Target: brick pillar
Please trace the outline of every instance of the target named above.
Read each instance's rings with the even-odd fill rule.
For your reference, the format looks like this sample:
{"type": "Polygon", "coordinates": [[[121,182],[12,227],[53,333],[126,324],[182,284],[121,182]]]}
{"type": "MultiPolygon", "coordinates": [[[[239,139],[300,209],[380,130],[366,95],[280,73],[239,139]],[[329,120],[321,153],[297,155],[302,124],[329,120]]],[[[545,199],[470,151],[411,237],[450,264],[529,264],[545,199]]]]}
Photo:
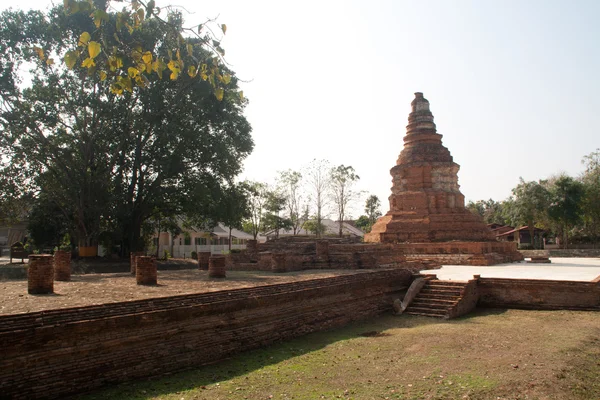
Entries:
{"type": "Polygon", "coordinates": [[[287,271],[286,266],[286,254],[284,253],[273,253],[272,256],[272,271],[275,272],[285,272],[287,271]]]}
{"type": "Polygon", "coordinates": [[[249,261],[253,262],[257,262],[258,260],[258,244],[257,240],[247,240],[246,251],[249,261]]]}
{"type": "Polygon", "coordinates": [[[48,294],[53,293],[54,275],[53,256],[48,254],[29,254],[28,277],[28,294],[48,294]]]}
{"type": "Polygon", "coordinates": [[[209,251],[205,251],[201,252],[198,252],[198,265],[200,270],[208,270],[209,268],[209,260],[211,256],[212,253],[209,251]]]}
{"type": "Polygon", "coordinates": [[[152,257],[144,256],[138,256],[135,258],[136,272],[136,283],[139,285],[157,285],[157,272],[156,261],[152,257]]]}
{"type": "Polygon", "coordinates": [[[209,259],[208,276],[211,278],[226,278],[225,265],[225,257],[221,255],[216,256],[211,256],[209,259]]]}
{"type": "Polygon", "coordinates": [[[142,251],[137,251],[135,252],[131,252],[130,255],[130,271],[132,275],[136,275],[136,257],[141,256],[145,256],[145,253],[142,251]]]}
{"type": "Polygon", "coordinates": [[[317,240],[316,243],[316,254],[318,259],[321,260],[327,261],[329,258],[329,241],[325,240],[317,240]]]}
{"type": "Polygon", "coordinates": [[[54,254],[54,279],[57,281],[70,281],[71,271],[71,252],[69,251],[57,250],[54,254]]]}

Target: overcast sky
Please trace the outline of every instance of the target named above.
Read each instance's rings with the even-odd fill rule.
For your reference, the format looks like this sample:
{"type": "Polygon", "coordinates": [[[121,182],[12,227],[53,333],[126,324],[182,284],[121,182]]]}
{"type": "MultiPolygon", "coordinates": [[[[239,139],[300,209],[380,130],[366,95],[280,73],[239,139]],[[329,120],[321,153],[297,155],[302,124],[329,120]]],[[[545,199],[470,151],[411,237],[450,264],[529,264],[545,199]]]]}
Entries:
{"type": "MultiPolygon", "coordinates": [[[[273,182],[278,170],[301,168],[315,158],[328,159],[332,165],[352,165],[361,178],[359,188],[380,198],[386,213],[391,184],[390,170],[402,148],[413,92],[421,91],[430,102],[439,134],[460,167],[459,184],[467,200],[506,199],[520,178],[535,180],[563,172],[576,176],[582,172],[581,158],[600,147],[600,78],[600,23],[600,1],[505,0],[441,1],[356,1],[304,0],[300,2],[245,0],[194,1],[188,0],[157,0],[157,5],[174,4],[186,6],[188,26],[214,16],[229,27],[223,45],[232,68],[243,81],[242,88],[250,103],[245,112],[253,127],[254,151],[246,161],[242,178],[273,182]]],[[[45,8],[49,1],[23,0],[17,3],[24,8],[45,8]]],[[[356,208],[354,218],[362,211],[362,205],[356,208]]]]}

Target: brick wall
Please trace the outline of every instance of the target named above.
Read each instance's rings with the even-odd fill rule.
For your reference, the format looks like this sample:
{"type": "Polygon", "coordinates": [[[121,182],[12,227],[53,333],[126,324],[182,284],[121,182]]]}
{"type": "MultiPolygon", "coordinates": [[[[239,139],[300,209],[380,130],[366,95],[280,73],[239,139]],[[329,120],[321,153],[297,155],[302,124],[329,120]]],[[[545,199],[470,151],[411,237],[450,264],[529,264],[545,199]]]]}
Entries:
{"type": "Polygon", "coordinates": [[[539,280],[486,278],[480,278],[478,286],[479,294],[479,306],[488,307],[535,309],[559,309],[600,310],[600,282],[586,282],[539,280]]]}
{"type": "Polygon", "coordinates": [[[312,332],[344,325],[352,321],[374,316],[391,310],[393,298],[399,298],[411,281],[411,271],[397,269],[260,287],[92,306],[0,317],[0,397],[20,399],[51,398],[94,389],[106,384],[162,374],[216,361],[235,353],[312,332]]]}

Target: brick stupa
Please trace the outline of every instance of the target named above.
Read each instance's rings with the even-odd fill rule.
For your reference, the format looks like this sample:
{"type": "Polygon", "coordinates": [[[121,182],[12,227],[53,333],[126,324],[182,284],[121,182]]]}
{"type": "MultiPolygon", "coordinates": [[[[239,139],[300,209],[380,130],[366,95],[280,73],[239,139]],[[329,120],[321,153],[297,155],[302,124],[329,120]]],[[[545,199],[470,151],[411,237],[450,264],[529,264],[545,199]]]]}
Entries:
{"type": "Polygon", "coordinates": [[[390,210],[374,224],[371,233],[365,235],[364,242],[406,244],[406,251],[410,254],[412,248],[428,253],[465,253],[478,254],[479,261],[472,260],[473,264],[487,265],[499,262],[521,259],[514,243],[499,243],[480,217],[475,215],[465,208],[463,194],[459,191],[458,176],[459,165],[455,163],[449,151],[442,143],[442,135],[437,133],[429,102],[424,98],[422,93],[415,93],[404,142],[404,148],[400,154],[395,165],[390,171],[393,178],[392,194],[389,198],[390,210]],[[452,246],[442,246],[443,242],[451,242],[452,246]],[[424,244],[416,247],[417,243],[424,244]]]}

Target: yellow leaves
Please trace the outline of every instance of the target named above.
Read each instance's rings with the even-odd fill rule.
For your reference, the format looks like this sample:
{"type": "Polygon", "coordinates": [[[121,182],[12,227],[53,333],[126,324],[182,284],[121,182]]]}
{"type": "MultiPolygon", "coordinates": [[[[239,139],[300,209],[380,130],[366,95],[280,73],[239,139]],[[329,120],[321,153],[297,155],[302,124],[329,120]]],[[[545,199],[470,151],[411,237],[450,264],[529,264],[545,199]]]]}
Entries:
{"type": "Polygon", "coordinates": [[[193,78],[197,75],[197,72],[195,66],[189,66],[187,71],[189,76],[193,78]]]}
{"type": "Polygon", "coordinates": [[[84,32],[80,35],[78,45],[79,46],[83,47],[87,45],[91,38],[91,36],[88,32],[84,32]]]}
{"type": "Polygon", "coordinates": [[[123,62],[121,58],[119,57],[114,56],[110,56],[108,59],[108,65],[111,71],[113,71],[113,72],[123,67],[123,62]]]}
{"type": "Polygon", "coordinates": [[[100,71],[100,79],[101,81],[105,81],[107,79],[107,75],[105,71],[100,71]]]}
{"type": "Polygon", "coordinates": [[[133,78],[137,77],[140,73],[141,72],[137,69],[132,67],[129,67],[128,70],[128,76],[132,78],[133,78]]]}
{"type": "Polygon", "coordinates": [[[175,81],[178,77],[180,73],[180,66],[179,62],[172,60],[167,64],[167,66],[171,72],[170,79],[175,81]]]}
{"type": "Polygon", "coordinates": [[[190,57],[193,56],[193,45],[190,43],[189,42],[186,46],[187,53],[190,57]]]}
{"type": "Polygon", "coordinates": [[[226,74],[224,75],[223,75],[221,79],[223,83],[228,84],[229,84],[231,80],[231,76],[230,74],[226,74]]]}
{"type": "Polygon", "coordinates": [[[146,51],[142,56],[142,59],[145,64],[151,64],[153,59],[152,53],[150,51],[146,51]]]}
{"type": "Polygon", "coordinates": [[[243,101],[244,99],[244,95],[243,91],[239,91],[238,94],[240,100],[243,101]]]}
{"type": "Polygon", "coordinates": [[[96,66],[94,59],[87,57],[82,63],[82,67],[88,68],[88,69],[93,67],[96,66]]]}
{"type": "Polygon", "coordinates": [[[222,32],[223,30],[223,34],[226,34],[227,27],[226,24],[222,24],[221,26],[222,32]]]}
{"type": "Polygon", "coordinates": [[[39,58],[41,61],[45,60],[45,55],[43,49],[39,47],[35,46],[33,47],[34,53],[35,51],[39,58]]]}
{"type": "Polygon", "coordinates": [[[46,65],[50,66],[54,64],[54,60],[52,58],[48,58],[46,61],[46,65]]]}
{"type": "Polygon", "coordinates": [[[224,96],[224,90],[221,88],[216,88],[214,94],[218,101],[222,101],[222,100],[224,96]]]}
{"type": "Polygon", "coordinates": [[[100,53],[101,51],[101,46],[98,42],[92,41],[88,43],[88,49],[89,57],[93,59],[97,57],[100,53]]]}
{"type": "Polygon", "coordinates": [[[79,57],[79,53],[78,51],[70,50],[72,51],[67,51],[63,59],[68,69],[73,69],[79,57]]]}
{"type": "Polygon", "coordinates": [[[163,76],[162,75],[164,70],[168,68],[167,67],[163,61],[162,59],[157,59],[156,61],[152,63],[152,70],[154,70],[158,75],[160,80],[163,76]]]}

